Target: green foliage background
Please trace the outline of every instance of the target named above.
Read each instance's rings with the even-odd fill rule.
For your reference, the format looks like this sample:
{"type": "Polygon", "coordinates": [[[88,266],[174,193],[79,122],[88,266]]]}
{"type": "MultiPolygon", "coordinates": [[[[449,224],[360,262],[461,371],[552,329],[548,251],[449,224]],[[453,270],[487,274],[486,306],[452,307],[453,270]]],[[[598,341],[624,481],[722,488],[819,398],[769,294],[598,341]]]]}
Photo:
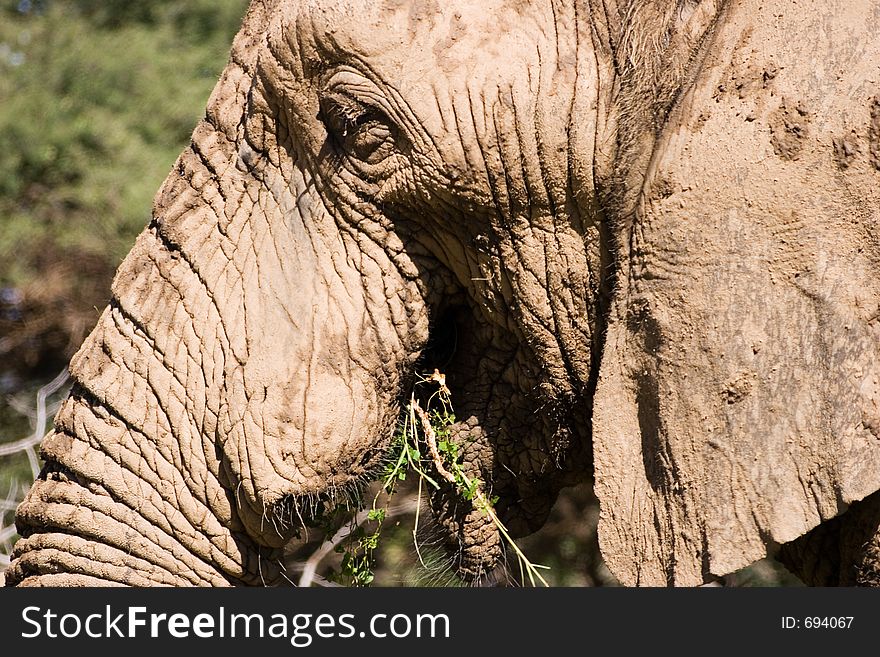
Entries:
{"type": "Polygon", "coordinates": [[[125,255],[135,236],[149,219],[151,198],[187,140],[224,63],[226,54],[247,3],[242,0],[139,1],[75,0],[36,3],[5,0],[0,25],[0,183],[0,281],[19,286],[42,274],[33,257],[42,249],[95,256],[115,264],[125,255]]]}

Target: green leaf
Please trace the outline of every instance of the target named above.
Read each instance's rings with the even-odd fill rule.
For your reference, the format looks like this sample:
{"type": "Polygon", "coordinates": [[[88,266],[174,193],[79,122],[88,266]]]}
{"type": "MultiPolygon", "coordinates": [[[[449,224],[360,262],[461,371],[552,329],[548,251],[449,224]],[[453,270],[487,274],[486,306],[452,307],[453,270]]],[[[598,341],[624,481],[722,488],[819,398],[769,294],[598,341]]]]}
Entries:
{"type": "Polygon", "coordinates": [[[363,549],[367,551],[371,551],[375,549],[378,545],[379,537],[379,533],[377,533],[364,537],[361,541],[361,545],[363,549]]]}

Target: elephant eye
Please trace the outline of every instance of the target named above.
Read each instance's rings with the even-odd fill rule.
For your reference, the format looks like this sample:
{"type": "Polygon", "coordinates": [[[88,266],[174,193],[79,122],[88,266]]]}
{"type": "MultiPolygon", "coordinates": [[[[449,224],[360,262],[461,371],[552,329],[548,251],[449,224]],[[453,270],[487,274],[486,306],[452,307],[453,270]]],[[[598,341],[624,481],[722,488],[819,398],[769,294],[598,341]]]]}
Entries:
{"type": "Polygon", "coordinates": [[[397,131],[389,119],[381,110],[358,102],[348,96],[337,94],[328,94],[321,99],[319,117],[326,129],[330,138],[339,152],[365,164],[372,165],[378,164],[393,154],[397,135],[397,131]]]}

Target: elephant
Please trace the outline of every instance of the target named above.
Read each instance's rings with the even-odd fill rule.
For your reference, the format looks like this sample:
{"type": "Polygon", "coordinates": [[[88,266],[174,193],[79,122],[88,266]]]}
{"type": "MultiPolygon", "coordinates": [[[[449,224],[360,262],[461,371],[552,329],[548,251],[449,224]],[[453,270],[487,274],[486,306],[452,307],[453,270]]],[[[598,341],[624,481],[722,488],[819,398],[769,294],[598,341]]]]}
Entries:
{"type": "MultiPolygon", "coordinates": [[[[464,471],[483,482],[513,537],[538,530],[563,487],[592,481],[600,506],[600,548],[609,569],[626,586],[694,586],[713,581],[770,555],[811,584],[880,583],[880,71],[880,1],[865,0],[252,0],[204,116],[155,199],[152,217],[114,277],[111,301],[70,366],[74,385],[41,449],[46,465],[15,516],[19,534],[6,584],[24,586],[269,586],[283,581],[282,549],[303,525],[371,479],[387,457],[398,416],[419,372],[443,371],[458,417],[449,434],[462,450],[464,471]]],[[[480,577],[502,558],[501,536],[482,509],[446,488],[432,494],[431,507],[465,577],[480,577]]]]}

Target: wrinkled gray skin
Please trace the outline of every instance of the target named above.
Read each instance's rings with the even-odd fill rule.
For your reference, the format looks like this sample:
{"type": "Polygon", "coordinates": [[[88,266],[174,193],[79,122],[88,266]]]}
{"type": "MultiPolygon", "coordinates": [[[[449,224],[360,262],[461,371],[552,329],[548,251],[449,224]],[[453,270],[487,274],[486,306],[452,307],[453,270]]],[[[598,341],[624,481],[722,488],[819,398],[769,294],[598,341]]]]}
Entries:
{"type": "MultiPolygon", "coordinates": [[[[814,583],[872,583],[878,513],[870,499],[848,508],[880,488],[880,377],[876,366],[878,169],[880,165],[879,81],[863,77],[880,44],[869,30],[876,3],[661,0],[457,1],[254,0],[202,122],[156,198],[153,219],[116,275],[111,303],[70,367],[76,383],[42,449],[47,465],[16,516],[21,536],[6,580],[13,585],[254,585],[279,583],[281,548],[316,509],[346,496],[381,467],[400,408],[419,372],[441,368],[451,389],[468,473],[483,480],[514,536],[540,528],[560,488],[593,476],[602,506],[601,548],[614,573],[626,584],[694,584],[713,579],[786,546],[788,565],[814,583]]],[[[431,501],[463,574],[476,578],[495,566],[501,541],[484,514],[447,490],[431,501]]]]}

